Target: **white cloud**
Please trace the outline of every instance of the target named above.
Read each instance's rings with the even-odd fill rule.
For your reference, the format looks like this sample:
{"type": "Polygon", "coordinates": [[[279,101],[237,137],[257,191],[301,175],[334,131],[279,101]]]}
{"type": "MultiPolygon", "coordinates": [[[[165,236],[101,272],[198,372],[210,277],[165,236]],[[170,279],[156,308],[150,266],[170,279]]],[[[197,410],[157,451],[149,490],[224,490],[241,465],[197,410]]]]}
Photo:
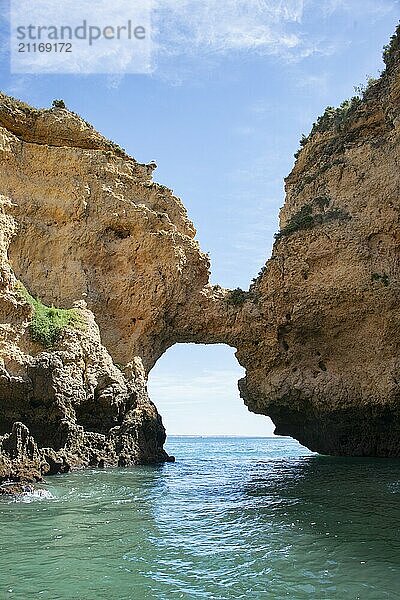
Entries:
{"type": "Polygon", "coordinates": [[[250,52],[267,55],[274,55],[289,61],[298,61],[314,54],[331,55],[343,46],[343,40],[336,40],[333,31],[331,40],[326,40],[319,30],[307,31],[303,21],[306,14],[317,23],[319,19],[327,19],[337,12],[345,12],[349,18],[377,18],[394,11],[398,0],[186,0],[154,0],[153,24],[155,65],[167,58],[180,56],[186,61],[192,57],[199,57],[211,63],[219,56],[234,52],[250,52]]]}
{"type": "MultiPolygon", "coordinates": [[[[299,61],[314,54],[331,55],[343,47],[344,40],[336,37],[333,30],[328,40],[318,28],[309,28],[309,23],[331,18],[334,13],[343,12],[348,19],[376,19],[397,9],[398,0],[140,0],[133,5],[130,0],[97,0],[95,10],[91,0],[65,0],[61,4],[48,0],[37,0],[34,11],[43,13],[44,22],[52,17],[56,7],[71,14],[70,6],[77,6],[77,16],[84,17],[87,11],[91,21],[124,21],[134,14],[142,6],[152,7],[152,63],[145,51],[137,66],[133,69],[132,52],[128,47],[117,47],[113,44],[105,44],[109,50],[104,54],[99,43],[88,48],[82,48],[67,59],[71,64],[63,66],[64,56],[57,69],[61,72],[65,69],[74,73],[105,72],[120,73],[120,78],[110,77],[107,85],[117,88],[125,72],[146,72],[179,85],[196,73],[199,78],[219,63],[222,57],[239,53],[250,53],[268,56],[274,56],[287,62],[299,61]],[[135,11],[120,9],[128,4],[135,11]]],[[[48,64],[51,56],[44,54],[28,57],[27,71],[51,71],[48,64]]],[[[12,0],[19,14],[31,13],[23,7],[32,0],[12,0]]],[[[22,68],[14,72],[23,72],[22,68]]]]}
{"type": "Polygon", "coordinates": [[[244,376],[244,370],[238,366],[237,369],[221,369],[209,370],[205,369],[194,376],[189,372],[182,371],[178,380],[175,373],[151,374],[149,380],[149,389],[150,395],[156,403],[170,408],[184,406],[188,407],[195,404],[206,404],[209,400],[211,396],[214,401],[221,401],[239,396],[239,392],[237,386],[237,380],[244,376]]]}
{"type": "Polygon", "coordinates": [[[152,0],[142,0],[134,4],[129,0],[97,0],[94,7],[92,0],[64,0],[60,2],[49,0],[11,0],[10,22],[11,48],[11,65],[13,73],[19,74],[34,73],[86,74],[151,73],[150,57],[151,45],[149,33],[139,40],[134,33],[139,25],[144,32],[150,30],[152,0]]]}
{"type": "MultiPolygon", "coordinates": [[[[329,16],[338,11],[350,12],[356,14],[366,14],[379,16],[384,15],[392,11],[397,3],[397,0],[325,0],[320,3],[320,8],[325,16],[329,16]]],[[[306,0],[306,5],[315,6],[315,0],[306,0]]]]}
{"type": "Polygon", "coordinates": [[[159,55],[175,55],[222,54],[232,51],[255,51],[271,54],[285,52],[298,46],[300,41],[296,34],[288,30],[286,25],[300,23],[303,15],[303,0],[155,0],[154,23],[156,49],[159,55]]]}

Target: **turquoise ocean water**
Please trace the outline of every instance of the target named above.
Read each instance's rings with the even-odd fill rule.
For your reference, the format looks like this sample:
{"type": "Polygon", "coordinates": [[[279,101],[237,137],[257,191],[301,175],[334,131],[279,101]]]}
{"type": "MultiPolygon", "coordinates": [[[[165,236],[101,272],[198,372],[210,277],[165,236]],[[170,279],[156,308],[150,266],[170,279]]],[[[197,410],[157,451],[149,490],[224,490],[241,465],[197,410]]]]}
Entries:
{"type": "Polygon", "coordinates": [[[22,502],[0,500],[0,598],[24,600],[32,598],[53,600],[144,599],[306,599],[375,600],[400,598],[400,462],[395,460],[339,459],[312,454],[292,440],[284,438],[177,438],[168,439],[167,449],[177,457],[177,463],[154,467],[87,471],[49,478],[45,487],[47,497],[27,498],[22,502]]]}

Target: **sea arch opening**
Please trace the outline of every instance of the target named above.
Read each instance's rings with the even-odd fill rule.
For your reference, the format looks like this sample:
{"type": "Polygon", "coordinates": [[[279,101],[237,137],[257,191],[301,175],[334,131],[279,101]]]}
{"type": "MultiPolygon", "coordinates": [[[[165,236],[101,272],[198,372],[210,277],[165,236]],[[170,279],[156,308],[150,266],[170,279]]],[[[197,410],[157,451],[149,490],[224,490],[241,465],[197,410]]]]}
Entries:
{"type": "Polygon", "coordinates": [[[225,344],[210,344],[180,343],[169,348],[158,361],[149,374],[148,389],[150,397],[161,415],[168,436],[209,436],[268,437],[273,435],[274,426],[270,418],[252,413],[248,410],[240,396],[237,384],[238,380],[244,376],[245,371],[238,363],[234,355],[235,349],[225,344]]]}

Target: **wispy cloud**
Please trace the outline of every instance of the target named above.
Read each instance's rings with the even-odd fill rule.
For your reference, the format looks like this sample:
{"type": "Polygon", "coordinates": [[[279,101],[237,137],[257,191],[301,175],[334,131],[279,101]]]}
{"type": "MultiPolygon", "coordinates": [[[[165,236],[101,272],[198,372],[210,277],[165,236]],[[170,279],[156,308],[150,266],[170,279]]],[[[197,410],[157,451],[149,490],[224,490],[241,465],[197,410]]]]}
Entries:
{"type": "Polygon", "coordinates": [[[224,54],[231,51],[257,51],[273,54],[286,51],[298,46],[300,41],[297,35],[288,29],[286,25],[302,22],[304,0],[224,0],[201,0],[155,0],[154,22],[155,32],[154,37],[159,55],[178,55],[182,53],[193,55],[204,54],[224,54]]]}
{"type": "Polygon", "coordinates": [[[204,369],[195,376],[189,372],[183,371],[178,380],[175,373],[168,374],[164,373],[159,375],[155,373],[150,375],[149,384],[149,391],[151,396],[157,405],[161,404],[170,408],[178,408],[183,405],[187,407],[194,404],[204,404],[208,402],[211,396],[214,402],[222,401],[230,397],[238,397],[237,381],[244,375],[244,370],[239,367],[236,369],[220,369],[210,370],[204,369]]]}
{"type": "Polygon", "coordinates": [[[304,0],[208,0],[142,0],[133,4],[125,0],[97,0],[95,8],[90,0],[70,0],[61,3],[50,0],[37,1],[32,14],[30,0],[11,0],[13,29],[21,25],[28,27],[28,23],[43,25],[56,23],[75,27],[81,25],[84,19],[93,26],[124,24],[128,18],[137,20],[148,28],[150,13],[152,17],[152,32],[153,66],[148,65],[148,46],[143,44],[132,46],[133,42],[99,39],[90,45],[74,37],[74,52],[54,58],[53,53],[43,52],[21,57],[18,53],[13,53],[15,72],[103,73],[156,72],[160,62],[179,56],[184,61],[193,58],[209,61],[227,53],[244,51],[275,55],[292,53],[296,48],[296,55],[304,55],[303,42],[293,27],[301,22],[303,15],[304,0]],[[136,57],[133,63],[132,52],[136,57]]]}
{"type": "MultiPolygon", "coordinates": [[[[142,0],[128,6],[135,6],[135,13],[142,4],[152,8],[152,58],[150,66],[146,52],[143,57],[143,72],[178,85],[193,78],[194,71],[198,78],[220,64],[223,57],[250,54],[276,57],[288,63],[296,62],[313,55],[331,55],[341,49],[346,41],[333,30],[327,38],[316,25],[321,19],[328,20],[336,13],[345,13],[349,19],[377,19],[388,13],[395,12],[399,5],[398,0],[142,0]]],[[[77,62],[67,68],[75,73],[105,72],[108,62],[112,65],[111,71],[121,75],[109,77],[107,84],[109,88],[118,87],[123,77],[132,67],[132,53],[125,47],[118,48],[105,42],[108,49],[100,64],[93,46],[83,49],[84,54],[77,55],[77,62]]],[[[35,4],[35,12],[40,5],[45,22],[51,20],[56,11],[71,16],[71,6],[76,8],[77,16],[83,17],[84,7],[89,6],[90,16],[96,22],[106,17],[112,22],[129,18],[127,11],[122,9],[128,0],[97,0],[95,8],[90,0],[70,0],[61,3],[50,0],[41,0],[35,4]]],[[[50,55],[39,54],[30,58],[37,70],[47,72],[50,55]]],[[[22,15],[29,14],[24,5],[31,5],[30,0],[14,0],[13,4],[22,15]]],[[[8,18],[4,18],[0,25],[5,26],[8,18]]],[[[7,50],[0,46],[0,53],[7,50]]],[[[96,45],[100,52],[100,41],[96,45]]]]}
{"type": "MultiPolygon", "coordinates": [[[[372,15],[381,16],[393,11],[394,6],[399,2],[396,0],[323,0],[320,4],[320,9],[324,14],[325,16],[329,16],[338,11],[342,11],[363,14],[368,13],[371,17],[372,15]]],[[[306,0],[306,5],[315,5],[315,0],[306,0]]]]}
{"type": "Polygon", "coordinates": [[[153,26],[155,53],[155,63],[167,57],[175,57],[180,56],[188,59],[201,56],[210,60],[234,52],[250,52],[267,55],[274,55],[290,61],[297,61],[314,54],[332,54],[338,49],[333,36],[330,42],[320,39],[318,29],[310,33],[304,25],[306,15],[313,19],[328,18],[335,13],[342,12],[360,17],[378,17],[393,11],[398,0],[224,0],[154,0],[153,26]]]}
{"type": "Polygon", "coordinates": [[[150,28],[152,0],[142,0],[135,2],[128,0],[98,0],[94,3],[90,0],[69,0],[56,2],[52,0],[38,0],[34,3],[30,0],[11,0],[10,20],[11,52],[11,65],[14,73],[21,73],[98,74],[150,73],[150,40],[148,35],[138,39],[132,31],[136,31],[136,26],[140,26],[144,32],[150,28]],[[20,51],[21,40],[26,44],[32,43],[38,51],[20,51]],[[58,50],[54,50],[55,43],[59,41],[58,50]]]}

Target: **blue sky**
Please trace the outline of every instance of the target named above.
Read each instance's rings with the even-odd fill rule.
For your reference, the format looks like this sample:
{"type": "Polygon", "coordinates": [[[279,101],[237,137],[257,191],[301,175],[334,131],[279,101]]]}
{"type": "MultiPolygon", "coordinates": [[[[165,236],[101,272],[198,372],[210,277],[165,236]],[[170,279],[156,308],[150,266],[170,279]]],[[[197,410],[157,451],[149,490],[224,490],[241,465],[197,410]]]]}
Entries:
{"type": "MultiPolygon", "coordinates": [[[[278,211],[284,200],[283,179],[290,171],[301,134],[308,133],[313,122],[327,105],[336,105],[354,93],[353,86],[365,82],[367,75],[376,76],[382,67],[381,50],[393,32],[400,17],[400,2],[396,0],[211,0],[154,0],[152,73],[145,75],[10,75],[7,47],[7,27],[3,18],[1,89],[36,106],[49,107],[54,98],[63,98],[68,107],[80,114],[104,134],[117,142],[141,162],[157,161],[154,179],[172,188],[182,199],[196,227],[202,249],[210,253],[212,264],[212,282],[225,286],[246,288],[270,254],[274,232],[278,229],[278,211]]],[[[169,434],[271,435],[273,428],[268,419],[248,413],[239,398],[235,382],[244,373],[234,359],[233,350],[224,346],[211,347],[185,345],[172,348],[159,361],[150,376],[150,393],[164,418],[169,434]]],[[[8,2],[0,0],[5,16],[8,2]]]]}

